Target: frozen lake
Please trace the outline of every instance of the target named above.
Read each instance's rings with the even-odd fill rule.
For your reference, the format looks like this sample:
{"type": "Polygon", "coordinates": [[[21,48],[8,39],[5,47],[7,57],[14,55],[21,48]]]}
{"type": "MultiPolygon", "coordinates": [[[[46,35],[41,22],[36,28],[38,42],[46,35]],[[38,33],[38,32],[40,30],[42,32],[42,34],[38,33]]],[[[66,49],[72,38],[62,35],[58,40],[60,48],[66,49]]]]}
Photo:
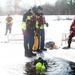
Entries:
{"type": "MultiPolygon", "coordinates": [[[[24,57],[24,54],[23,41],[16,41],[18,42],[13,41],[9,41],[9,43],[0,43],[0,75],[26,75],[25,72],[26,74],[25,69],[25,64],[30,61],[35,59],[39,56],[37,54],[37,57],[29,58],[24,57]]],[[[46,59],[50,60],[49,65],[52,67],[49,67],[49,72],[44,75],[75,75],[74,70],[75,72],[74,68],[75,70],[75,63],[74,65],[75,59],[75,48],[74,50],[75,46],[73,42],[72,44],[72,48],[68,50],[63,50],[62,47],[57,50],[48,50],[48,51],[43,53],[43,57],[46,59]]],[[[46,16],[46,20],[48,21],[49,25],[48,29],[46,26],[45,29],[46,35],[45,35],[46,37],[46,41],[50,41],[51,40],[56,42],[58,46],[61,46],[62,33],[69,33],[69,28],[73,20],[55,20],[59,17],[55,16],[56,17],[52,16],[54,17],[50,16],[46,16]]],[[[22,35],[21,27],[22,21],[21,23],[22,17],[23,16],[16,16],[18,15],[14,16],[13,15],[14,23],[12,27],[12,33],[9,35],[11,36],[11,34],[21,34],[19,37],[17,35],[18,39],[23,39],[22,35]]],[[[6,37],[4,34],[5,34],[5,25],[4,21],[5,17],[2,17],[2,23],[0,23],[0,42],[8,41],[8,37],[9,33],[6,37]]],[[[63,46],[65,46],[68,44],[63,43],[63,46]]],[[[61,18],[65,17],[67,16],[61,16],[61,18]]],[[[72,18],[74,17],[72,16],[71,16],[72,18]]],[[[15,40],[14,36],[12,39],[14,38],[15,40]]],[[[27,75],[29,75],[28,73],[27,75]]]]}

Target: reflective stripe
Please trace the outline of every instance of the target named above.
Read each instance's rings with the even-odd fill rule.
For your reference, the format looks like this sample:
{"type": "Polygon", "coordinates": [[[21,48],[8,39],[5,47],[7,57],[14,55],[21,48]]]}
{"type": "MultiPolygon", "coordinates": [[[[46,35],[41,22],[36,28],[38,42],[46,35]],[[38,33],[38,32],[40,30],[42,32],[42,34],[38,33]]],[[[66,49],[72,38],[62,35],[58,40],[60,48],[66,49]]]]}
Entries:
{"type": "Polygon", "coordinates": [[[26,22],[23,22],[22,25],[22,29],[25,30],[26,30],[26,22]]]}
{"type": "MultiPolygon", "coordinates": [[[[32,14],[34,15],[27,16],[26,23],[27,21],[28,20],[33,21],[33,17],[36,15],[32,14]]],[[[35,29],[35,27],[30,27],[30,29],[35,29]]],[[[37,23],[37,25],[38,25],[38,24],[37,23]]],[[[37,27],[37,26],[36,25],[36,27],[37,27]]]]}
{"type": "MultiPolygon", "coordinates": [[[[5,19],[5,23],[7,23],[9,22],[6,20],[5,19]]],[[[11,23],[15,22],[12,20],[11,20],[12,21],[8,23],[11,23]]]]}
{"type": "Polygon", "coordinates": [[[43,29],[44,29],[44,25],[41,25],[39,28],[38,23],[38,21],[36,21],[36,28],[43,29]]]}
{"type": "Polygon", "coordinates": [[[45,21],[45,24],[47,24],[49,23],[45,21]]]}
{"type": "Polygon", "coordinates": [[[12,19],[10,23],[13,23],[14,21],[12,19]]]}
{"type": "Polygon", "coordinates": [[[39,28],[38,23],[38,21],[36,21],[36,28],[39,28]]]}
{"type": "MultiPolygon", "coordinates": [[[[40,23],[38,21],[36,24],[36,28],[43,29],[44,29],[44,25],[39,25],[41,26],[37,25],[40,23]]],[[[35,16],[39,19],[41,17],[39,16],[35,16]]],[[[42,18],[45,19],[44,15],[42,15],[42,18]]]]}
{"type": "Polygon", "coordinates": [[[6,23],[7,23],[6,19],[5,22],[6,23]]]}
{"type": "Polygon", "coordinates": [[[30,15],[32,16],[27,16],[27,19],[25,20],[29,20],[35,15],[30,15]]]}
{"type": "Polygon", "coordinates": [[[40,29],[44,29],[44,25],[42,25],[41,24],[40,29]]]}
{"type": "Polygon", "coordinates": [[[26,20],[30,20],[32,18],[29,16],[28,15],[26,20]]]}

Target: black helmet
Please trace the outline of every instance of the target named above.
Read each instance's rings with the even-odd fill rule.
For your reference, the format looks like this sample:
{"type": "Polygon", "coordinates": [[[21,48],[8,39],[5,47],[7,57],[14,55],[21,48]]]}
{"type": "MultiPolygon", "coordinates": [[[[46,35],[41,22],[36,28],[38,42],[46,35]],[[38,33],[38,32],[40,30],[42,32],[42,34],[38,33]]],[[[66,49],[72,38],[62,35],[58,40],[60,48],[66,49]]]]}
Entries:
{"type": "Polygon", "coordinates": [[[36,8],[42,10],[44,9],[40,6],[39,6],[36,8]]]}
{"type": "Polygon", "coordinates": [[[33,12],[36,13],[37,11],[37,7],[36,6],[32,8],[33,12]]]}

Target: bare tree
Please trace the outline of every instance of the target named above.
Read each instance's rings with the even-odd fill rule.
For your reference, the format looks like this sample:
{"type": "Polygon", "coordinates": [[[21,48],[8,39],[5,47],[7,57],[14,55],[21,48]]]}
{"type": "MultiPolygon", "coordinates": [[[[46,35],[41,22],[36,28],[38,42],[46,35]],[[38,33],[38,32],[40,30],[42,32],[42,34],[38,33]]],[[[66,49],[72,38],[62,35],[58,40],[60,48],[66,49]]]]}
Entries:
{"type": "MultiPolygon", "coordinates": [[[[70,15],[75,14],[75,0],[56,0],[58,1],[54,4],[56,5],[52,5],[48,3],[48,2],[43,5],[42,6],[44,10],[43,11],[45,15],[68,15],[72,14],[70,15]]],[[[0,7],[0,15],[1,13],[4,14],[10,14],[8,13],[15,14],[24,14],[26,10],[27,11],[30,7],[31,9],[31,7],[28,2],[27,0],[27,2],[24,0],[7,0],[4,8],[0,7]]]]}

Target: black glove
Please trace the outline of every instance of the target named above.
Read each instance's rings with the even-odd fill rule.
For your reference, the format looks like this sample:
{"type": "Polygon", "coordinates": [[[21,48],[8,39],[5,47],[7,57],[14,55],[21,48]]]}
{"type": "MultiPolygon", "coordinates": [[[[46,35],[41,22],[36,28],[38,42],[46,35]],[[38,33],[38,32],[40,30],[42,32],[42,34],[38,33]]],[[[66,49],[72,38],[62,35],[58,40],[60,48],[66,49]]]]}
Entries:
{"type": "Polygon", "coordinates": [[[49,26],[47,22],[46,24],[47,28],[49,26]]]}

